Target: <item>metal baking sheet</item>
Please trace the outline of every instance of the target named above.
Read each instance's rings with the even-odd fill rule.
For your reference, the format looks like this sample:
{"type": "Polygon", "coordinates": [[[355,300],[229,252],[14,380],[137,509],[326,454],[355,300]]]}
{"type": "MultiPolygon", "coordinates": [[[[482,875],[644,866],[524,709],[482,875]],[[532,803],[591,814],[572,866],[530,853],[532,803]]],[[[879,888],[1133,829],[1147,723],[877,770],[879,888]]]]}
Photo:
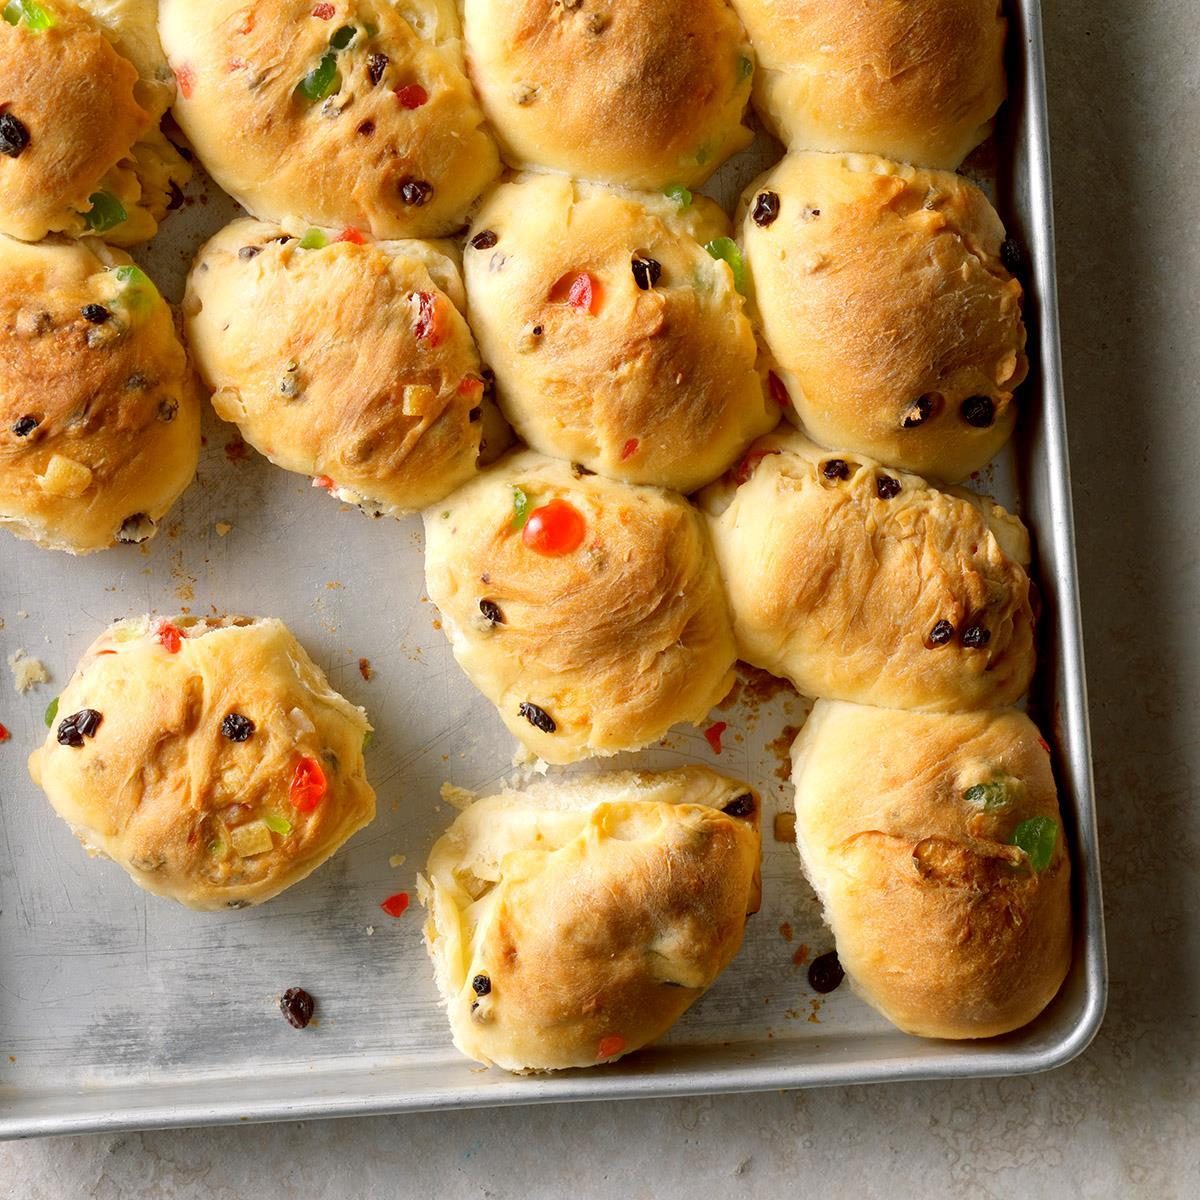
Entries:
{"type": "MultiPolygon", "coordinates": [[[[1015,448],[980,481],[1022,512],[1035,533],[1038,581],[1044,597],[1042,668],[1030,707],[1050,737],[1074,863],[1076,942],[1073,969],[1060,995],[1037,1023],[1011,1036],[977,1044],[917,1040],[896,1031],[845,988],[820,998],[807,985],[803,961],[831,946],[791,844],[773,840],[771,814],[790,809],[785,750],[808,707],[799,697],[752,674],[721,719],[729,723],[718,758],[699,729],[677,730],[644,756],[623,755],[602,765],[705,763],[754,781],[764,791],[764,902],[737,960],[662,1043],[615,1066],[524,1079],[480,1068],[453,1051],[421,941],[419,908],[392,920],[378,903],[413,884],[432,841],[455,815],[438,794],[443,781],[482,791],[512,777],[514,742],[457,668],[423,591],[420,522],[365,519],[241,447],[234,429],[207,417],[200,475],[154,543],[75,560],[0,539],[0,658],[20,650],[45,662],[53,681],[19,698],[1,666],[0,718],[14,734],[0,752],[0,1137],[503,1104],[786,1088],[838,1083],[1027,1073],[1065,1063],[1088,1044],[1103,1017],[1106,971],[1058,336],[1039,0],[1021,0],[1012,13],[1010,100],[989,174],[1005,221],[1029,251],[1027,319],[1034,365],[1015,448]],[[139,891],[113,864],[90,861],[26,776],[24,757],[46,734],[41,715],[98,629],[117,616],[183,610],[275,614],[285,619],[344,693],[367,708],[378,731],[366,761],[380,800],[377,820],[312,877],[262,908],[216,915],[192,913],[139,891]],[[281,1020],[276,997],[295,984],[317,996],[319,1021],[300,1033],[281,1020]]],[[[189,205],[140,256],[167,293],[177,300],[189,256],[235,210],[215,189],[196,184],[189,205]]],[[[721,173],[715,194],[728,202],[774,155],[765,139],[721,173]]]]}

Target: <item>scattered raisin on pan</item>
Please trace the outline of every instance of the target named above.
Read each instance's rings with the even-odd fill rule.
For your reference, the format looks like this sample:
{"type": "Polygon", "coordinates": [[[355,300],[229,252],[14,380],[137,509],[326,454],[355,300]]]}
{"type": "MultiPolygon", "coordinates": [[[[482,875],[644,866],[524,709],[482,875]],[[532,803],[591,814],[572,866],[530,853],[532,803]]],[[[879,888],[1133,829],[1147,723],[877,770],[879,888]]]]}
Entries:
{"type": "Polygon", "coordinates": [[[85,737],[93,739],[104,717],[95,709],[83,709],[63,719],[59,725],[56,736],[59,744],[75,748],[82,747],[85,737]]]}
{"type": "Polygon", "coordinates": [[[492,985],[489,977],[484,974],[476,974],[472,980],[472,988],[477,996],[484,996],[490,994],[492,985]]]}
{"type": "Polygon", "coordinates": [[[220,729],[223,736],[230,741],[241,743],[246,742],[255,731],[256,727],[253,721],[239,713],[231,712],[223,718],[220,729]]]}
{"type": "Polygon", "coordinates": [[[989,630],[979,625],[971,625],[962,632],[962,644],[969,648],[984,648],[990,640],[991,635],[989,630]]]}
{"type": "Polygon", "coordinates": [[[367,69],[369,78],[373,86],[379,84],[390,61],[389,57],[385,54],[376,52],[369,55],[367,61],[367,69]]]}
{"type": "Polygon", "coordinates": [[[484,598],[479,601],[479,609],[483,616],[493,625],[505,623],[505,618],[501,609],[496,603],[488,599],[484,598]]]}
{"type": "Polygon", "coordinates": [[[842,982],[845,973],[838,958],[836,951],[830,951],[815,958],[810,965],[807,973],[810,986],[819,993],[824,994],[834,991],[842,982]]]}
{"type": "Polygon", "coordinates": [[[22,417],[11,427],[12,433],[21,438],[26,437],[34,431],[40,423],[40,419],[33,415],[27,415],[22,417]]]}
{"type": "Polygon", "coordinates": [[[1015,238],[1010,235],[1003,240],[1000,249],[1000,257],[1003,265],[1012,275],[1019,275],[1024,269],[1024,255],[1020,245],[1015,238]]]}
{"type": "Polygon", "coordinates": [[[248,261],[256,257],[261,251],[260,247],[247,245],[240,248],[238,252],[238,258],[242,261],[248,261]]]}
{"type": "Polygon", "coordinates": [[[926,422],[933,415],[936,404],[935,396],[931,394],[925,394],[915,399],[905,410],[901,418],[901,427],[907,429],[918,427],[926,422]]]}
{"type": "Polygon", "coordinates": [[[101,325],[107,322],[111,318],[112,314],[107,308],[100,304],[90,303],[82,307],[80,311],[84,318],[89,322],[95,325],[101,325]]]}
{"type": "Polygon", "coordinates": [[[964,420],[974,428],[987,428],[993,424],[995,417],[995,404],[988,396],[972,396],[964,400],[961,407],[961,412],[964,420]]]}
{"type": "Polygon", "coordinates": [[[890,476],[880,474],[876,480],[876,489],[880,500],[889,500],[895,497],[901,491],[901,484],[898,480],[890,476]]]}
{"type": "Polygon", "coordinates": [[[756,809],[753,795],[745,792],[723,807],[722,812],[730,816],[742,818],[751,816],[755,813],[756,809]]]}
{"type": "Polygon", "coordinates": [[[522,702],[519,706],[518,713],[523,717],[533,726],[546,733],[554,733],[557,728],[556,722],[540,707],[528,702],[522,702]]]}
{"type": "Polygon", "coordinates": [[[661,276],[662,268],[660,263],[652,258],[637,256],[631,260],[632,273],[637,287],[641,290],[646,291],[652,289],[658,282],[661,276]]]}
{"type": "Polygon", "coordinates": [[[850,476],[850,469],[845,460],[835,458],[826,461],[821,468],[823,477],[828,480],[847,480],[850,476]]]}
{"type": "Polygon", "coordinates": [[[28,146],[30,142],[30,135],[27,127],[16,117],[9,112],[2,112],[0,116],[0,154],[14,159],[18,158],[28,146]]]}
{"type": "Polygon", "coordinates": [[[935,624],[930,632],[928,640],[931,647],[938,647],[948,644],[954,636],[955,631],[954,627],[948,620],[942,619],[935,624]]]}
{"type": "Polygon", "coordinates": [[[280,998],[279,1005],[283,1016],[292,1027],[301,1030],[307,1027],[313,1017],[315,1006],[314,998],[305,989],[293,987],[286,990],[280,998]]]}
{"type": "Polygon", "coordinates": [[[400,192],[403,202],[409,206],[420,207],[426,204],[433,194],[434,190],[433,186],[425,180],[408,180],[401,185],[400,192]]]}
{"type": "Polygon", "coordinates": [[[490,249],[497,245],[499,239],[497,234],[491,230],[483,230],[470,239],[470,243],[471,247],[478,250],[490,249]]]}
{"type": "Polygon", "coordinates": [[[754,223],[760,227],[766,227],[774,223],[780,213],[780,199],[777,193],[769,191],[763,191],[756,196],[751,213],[754,223]]]}

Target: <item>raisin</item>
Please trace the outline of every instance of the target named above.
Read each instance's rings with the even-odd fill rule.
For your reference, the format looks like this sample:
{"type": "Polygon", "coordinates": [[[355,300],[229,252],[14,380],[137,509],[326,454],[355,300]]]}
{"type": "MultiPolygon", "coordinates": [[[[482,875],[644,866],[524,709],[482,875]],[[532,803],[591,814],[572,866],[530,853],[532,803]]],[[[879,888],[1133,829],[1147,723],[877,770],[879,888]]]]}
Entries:
{"type": "Polygon", "coordinates": [[[468,411],[468,417],[469,423],[477,423],[482,417],[482,407],[477,406],[468,411]]]}
{"type": "Polygon", "coordinates": [[[638,256],[632,259],[631,264],[633,276],[638,289],[645,291],[652,289],[658,282],[661,276],[662,268],[659,262],[651,258],[638,256]]]}
{"type": "Polygon", "coordinates": [[[545,733],[554,733],[557,728],[555,721],[540,707],[528,702],[522,702],[519,706],[518,713],[523,717],[533,726],[545,733]]]}
{"type": "Polygon", "coordinates": [[[881,474],[876,479],[876,490],[880,500],[889,500],[895,497],[901,491],[901,483],[893,477],[881,474]]]}
{"type": "Polygon", "coordinates": [[[827,461],[821,466],[822,474],[826,480],[847,480],[850,476],[849,465],[843,459],[832,459],[827,461]]]}
{"type": "Polygon", "coordinates": [[[777,193],[769,191],[763,191],[756,196],[751,213],[752,218],[759,227],[769,227],[777,218],[780,211],[780,199],[777,193]]]}
{"type": "Polygon", "coordinates": [[[739,796],[723,807],[722,812],[733,817],[743,818],[752,816],[756,810],[753,794],[746,793],[739,796]]]}
{"type": "Polygon", "coordinates": [[[164,399],[159,403],[157,413],[157,418],[160,422],[169,423],[173,421],[177,415],[179,406],[177,401],[168,399],[164,399]]]}
{"type": "Polygon", "coordinates": [[[949,643],[953,637],[955,632],[954,626],[947,620],[943,619],[937,622],[930,632],[928,640],[931,647],[938,647],[949,643]]]}
{"type": "Polygon", "coordinates": [[[1010,235],[1003,240],[1000,249],[1000,259],[1005,268],[1013,275],[1020,275],[1024,269],[1024,255],[1021,247],[1015,238],[1010,235]]]}
{"type": "Polygon", "coordinates": [[[815,958],[808,969],[808,980],[811,987],[819,993],[824,994],[834,991],[843,981],[845,973],[841,965],[836,951],[830,951],[815,958]]]}
{"type": "Polygon", "coordinates": [[[85,737],[90,738],[94,737],[103,719],[102,714],[96,710],[88,708],[79,711],[65,718],[59,725],[56,736],[59,744],[75,748],[81,747],[85,737]]]}
{"type": "Polygon", "coordinates": [[[962,631],[962,644],[969,648],[981,648],[986,647],[990,640],[991,635],[989,630],[979,625],[973,625],[962,631]]]}
{"type": "Polygon", "coordinates": [[[470,243],[471,247],[478,250],[490,249],[497,245],[499,239],[497,234],[491,230],[483,230],[470,239],[470,243]]]}
{"type": "Polygon", "coordinates": [[[184,203],[184,194],[181,187],[174,179],[168,181],[169,191],[169,199],[167,207],[167,211],[176,211],[182,207],[184,203]]]}
{"type": "Polygon", "coordinates": [[[961,407],[962,416],[966,423],[976,428],[987,428],[993,424],[995,417],[995,405],[991,398],[984,396],[972,396],[964,400],[961,407]]]}
{"type": "Polygon", "coordinates": [[[493,625],[505,623],[505,618],[501,609],[496,603],[488,599],[484,598],[479,601],[479,609],[483,616],[493,625]]]}
{"type": "Polygon", "coordinates": [[[314,1015],[315,1005],[313,997],[303,988],[293,987],[283,993],[279,1000],[280,1010],[291,1027],[301,1030],[307,1027],[314,1015]]]}
{"type": "Polygon", "coordinates": [[[241,714],[232,711],[223,718],[220,729],[223,736],[230,741],[241,743],[246,742],[255,731],[256,727],[253,721],[241,714]]]}
{"type": "Polygon", "coordinates": [[[15,159],[19,157],[28,146],[30,142],[30,136],[27,126],[9,112],[2,112],[0,116],[0,154],[15,159]]]}
{"type": "Polygon", "coordinates": [[[261,252],[261,248],[254,246],[242,246],[238,252],[238,258],[242,261],[248,261],[258,256],[261,252]]]}
{"type": "Polygon", "coordinates": [[[401,185],[400,192],[403,202],[409,206],[418,207],[424,206],[433,195],[434,189],[430,183],[422,180],[408,180],[401,185]]]}
{"type": "Polygon", "coordinates": [[[81,313],[85,319],[92,324],[97,325],[104,325],[112,316],[112,312],[102,305],[92,303],[82,306],[81,313]]]}
{"type": "Polygon", "coordinates": [[[901,427],[907,429],[918,427],[926,422],[934,413],[939,397],[933,393],[928,393],[916,398],[908,407],[903,414],[901,420],[901,427]]]}
{"type": "Polygon", "coordinates": [[[490,994],[492,987],[490,979],[486,974],[476,974],[472,980],[472,988],[477,996],[485,996],[490,994]]]}
{"type": "Polygon", "coordinates": [[[22,417],[11,427],[12,433],[21,438],[26,437],[34,431],[40,423],[40,419],[33,415],[27,415],[22,417]]]}
{"type": "Polygon", "coordinates": [[[367,69],[369,78],[373,86],[379,84],[390,61],[389,57],[385,54],[376,52],[369,55],[367,61],[367,69]]]}
{"type": "Polygon", "coordinates": [[[356,131],[360,136],[369,137],[375,132],[376,126],[374,121],[368,119],[363,121],[357,126],[356,131]]]}

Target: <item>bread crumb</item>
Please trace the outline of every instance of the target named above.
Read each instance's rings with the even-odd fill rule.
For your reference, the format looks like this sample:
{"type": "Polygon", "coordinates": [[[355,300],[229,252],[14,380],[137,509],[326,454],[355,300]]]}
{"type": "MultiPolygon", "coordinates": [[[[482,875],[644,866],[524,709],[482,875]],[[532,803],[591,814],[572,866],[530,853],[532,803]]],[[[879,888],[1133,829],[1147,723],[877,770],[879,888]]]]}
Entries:
{"type": "Polygon", "coordinates": [[[366,925],[365,930],[367,936],[373,936],[375,931],[375,927],[371,925],[366,925]]]}
{"type": "Polygon", "coordinates": [[[407,856],[403,854],[394,854],[390,856],[388,861],[391,868],[397,868],[403,865],[407,860],[407,856]]]}
{"type": "Polygon", "coordinates": [[[447,804],[459,811],[464,811],[476,800],[476,794],[468,790],[449,783],[443,783],[440,789],[440,796],[447,804]]]}
{"type": "Polygon", "coordinates": [[[796,817],[794,812],[786,811],[775,814],[773,822],[773,834],[775,842],[794,843],[796,839],[796,817]]]}
{"type": "Polygon", "coordinates": [[[22,695],[40,684],[49,682],[50,676],[44,665],[40,660],[26,656],[23,649],[18,649],[6,659],[13,676],[15,690],[22,695]]]}
{"type": "Polygon", "coordinates": [[[215,525],[215,530],[219,537],[224,537],[231,531],[233,527],[231,523],[227,521],[218,521],[215,525]]]}

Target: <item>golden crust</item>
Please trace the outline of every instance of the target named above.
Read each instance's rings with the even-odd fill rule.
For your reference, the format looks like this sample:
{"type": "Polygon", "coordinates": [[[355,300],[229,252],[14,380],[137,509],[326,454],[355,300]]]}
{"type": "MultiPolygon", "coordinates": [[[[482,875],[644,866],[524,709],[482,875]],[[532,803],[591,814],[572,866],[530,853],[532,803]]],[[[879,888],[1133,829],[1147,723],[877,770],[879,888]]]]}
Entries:
{"type": "Polygon", "coordinates": [[[754,439],[779,420],[780,406],[766,397],[755,367],[757,346],[728,266],[709,257],[702,245],[729,232],[726,219],[714,203],[699,197],[685,209],[666,197],[640,196],[546,175],[522,177],[495,190],[477,215],[464,260],[472,319],[483,356],[494,372],[500,406],[523,438],[537,450],[578,463],[612,478],[691,491],[718,476],[754,439]],[[562,294],[565,282],[583,273],[597,290],[594,313],[572,306],[562,294]],[[630,264],[635,258],[656,263],[662,272],[650,288],[640,288],[630,264]]]}
{"type": "Polygon", "coordinates": [[[421,897],[427,908],[426,941],[457,1046],[466,1056],[513,1071],[547,1071],[611,1061],[660,1037],[712,983],[738,952],[747,914],[758,908],[758,798],[746,785],[695,767],[662,774],[623,772],[543,783],[479,800],[460,815],[431,851],[421,897]],[[720,810],[735,801],[746,816],[727,815],[720,810]]]}
{"type": "Polygon", "coordinates": [[[200,449],[200,401],[169,307],[142,273],[122,278],[132,267],[129,257],[92,240],[31,245],[0,237],[0,526],[45,546],[80,554],[103,549],[121,541],[145,541],[193,478],[200,449]],[[99,305],[100,325],[86,319],[82,309],[99,305]]]}
{"type": "Polygon", "coordinates": [[[765,122],[791,149],[873,153],[916,164],[952,169],[990,133],[992,118],[1006,96],[1003,50],[1007,27],[1000,0],[733,0],[755,47],[760,65],[755,80],[755,105],[765,122]]]}
{"type": "Polygon", "coordinates": [[[724,160],[750,143],[751,133],[741,122],[749,98],[753,61],[745,31],[726,0],[473,0],[465,0],[464,30],[470,74],[508,162],[516,167],[547,167],[577,177],[650,190],[702,184],[724,160]]]}
{"type": "Polygon", "coordinates": [[[381,512],[409,512],[439,500],[474,474],[481,443],[483,382],[472,336],[459,310],[465,300],[453,248],[420,242],[338,243],[306,250],[280,226],[242,218],[216,234],[199,253],[190,274],[184,308],[189,343],[221,418],[236,423],[247,441],[284,469],[324,478],[338,498],[381,512]]]}
{"type": "Polygon", "coordinates": [[[747,190],[743,198],[743,240],[757,309],[765,339],[806,431],[821,445],[867,453],[885,463],[944,480],[959,480],[989,461],[1010,436],[1017,414],[1012,394],[1027,375],[1020,285],[1000,263],[1004,226],[981,191],[960,177],[856,155],[798,154],[789,156],[747,190]],[[765,191],[778,197],[778,217],[763,227],[753,219],[755,200],[765,191]]]}
{"type": "Polygon", "coordinates": [[[557,764],[643,747],[680,722],[699,723],[733,684],[734,644],[720,579],[702,518],[681,497],[658,489],[623,484],[590,475],[575,476],[569,464],[526,451],[505,458],[425,514],[427,586],[458,661],[477,688],[496,705],[509,730],[539,757],[557,764]],[[533,513],[554,499],[568,502],[583,518],[583,539],[576,550],[553,558],[529,548],[513,516],[518,489],[533,513]],[[536,705],[555,722],[553,732],[538,728],[520,711],[524,705],[536,705]],[[481,600],[497,606],[503,619],[491,622],[482,615],[481,600]]]}
{"type": "Polygon", "coordinates": [[[1015,702],[1029,687],[1035,664],[1028,534],[1020,521],[990,500],[961,490],[938,491],[919,477],[883,467],[864,456],[821,451],[800,434],[790,430],[762,439],[751,448],[737,477],[714,485],[699,498],[710,517],[710,531],[730,602],[740,658],[790,680],[802,694],[905,709],[950,711],[997,707],[1015,702]],[[879,479],[893,480],[899,490],[886,500],[879,491],[879,479]],[[824,473],[843,464],[846,478],[824,473]]]}
{"type": "Polygon", "coordinates": [[[925,1037],[974,1038],[995,1036],[1028,1024],[1052,1000],[1066,975],[1071,958],[1070,868],[1047,748],[1030,719],[1014,710],[961,714],[915,714],[820,700],[793,748],[798,843],[805,870],[824,906],[842,964],[859,994],[904,1031],[925,1037]],[[1057,833],[1047,866],[1034,871],[1025,852],[1012,843],[1018,824],[1039,817],[1051,820],[1057,833]]]}
{"type": "Polygon", "coordinates": [[[268,221],[295,216],[308,223],[330,227],[353,226],[381,238],[445,236],[464,224],[469,207],[500,169],[496,148],[482,126],[483,118],[464,73],[454,7],[437,1],[347,0],[316,6],[309,0],[208,0],[163,0],[160,18],[162,42],[181,86],[174,114],[215,180],[251,212],[268,221]],[[309,101],[296,90],[308,73],[317,69],[327,54],[336,65],[340,82],[329,96],[309,101]],[[347,47],[335,52],[330,39],[345,26],[359,31],[347,47]]]}
{"type": "Polygon", "coordinates": [[[276,619],[209,621],[177,616],[168,622],[185,636],[172,654],[160,621],[148,617],[114,624],[90,647],[58,702],[57,720],[44,745],[29,758],[30,774],[90,853],[106,855],[125,869],[140,887],[198,910],[238,908],[265,901],[307,876],[375,815],[375,796],[365,777],[361,745],[369,728],[364,712],[333,691],[324,675],[281,622],[276,619]],[[292,779],[302,758],[318,762],[328,789],[310,811],[301,811],[290,800],[292,779]],[[69,716],[89,707],[102,715],[98,729],[78,746],[60,745],[56,733],[69,716]],[[230,740],[221,729],[230,712],[249,718],[255,728],[244,741],[230,740]],[[265,848],[238,854],[238,841],[252,832],[264,838],[265,848]],[[261,824],[264,816],[276,823],[273,832],[261,824]]]}
{"type": "Polygon", "coordinates": [[[35,31],[24,20],[15,25],[0,20],[0,110],[23,125],[28,142],[18,153],[0,155],[0,232],[34,242],[55,231],[81,237],[89,228],[86,218],[97,192],[116,200],[126,217],[103,230],[108,241],[125,247],[150,238],[191,170],[157,128],[157,120],[166,107],[168,85],[161,78],[145,79],[123,54],[122,21],[129,19],[138,27],[127,32],[141,62],[151,69],[150,50],[137,39],[145,33],[144,13],[135,22],[132,10],[106,13],[111,22],[105,24],[68,0],[44,1],[42,6],[55,22],[50,28],[35,31]]]}

